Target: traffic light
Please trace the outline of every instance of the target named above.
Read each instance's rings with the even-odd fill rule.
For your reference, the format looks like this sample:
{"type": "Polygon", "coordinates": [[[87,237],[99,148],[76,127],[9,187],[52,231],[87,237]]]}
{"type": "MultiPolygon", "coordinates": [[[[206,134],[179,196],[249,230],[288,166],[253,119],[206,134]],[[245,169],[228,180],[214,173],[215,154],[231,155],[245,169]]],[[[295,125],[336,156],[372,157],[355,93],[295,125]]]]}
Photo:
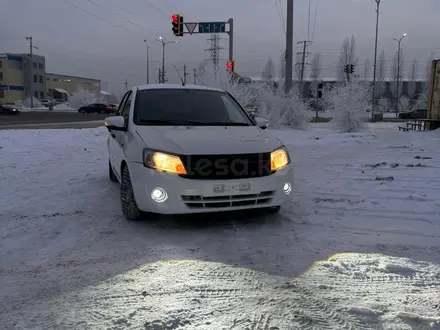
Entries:
{"type": "Polygon", "coordinates": [[[350,66],[350,72],[351,74],[354,73],[354,66],[352,63],[350,66]]]}
{"type": "Polygon", "coordinates": [[[227,61],[226,64],[227,69],[232,72],[235,72],[235,61],[231,60],[233,61],[227,61]]]}
{"type": "Polygon", "coordinates": [[[176,14],[172,15],[172,29],[174,36],[183,36],[183,16],[182,16],[179,14],[176,14]]]}

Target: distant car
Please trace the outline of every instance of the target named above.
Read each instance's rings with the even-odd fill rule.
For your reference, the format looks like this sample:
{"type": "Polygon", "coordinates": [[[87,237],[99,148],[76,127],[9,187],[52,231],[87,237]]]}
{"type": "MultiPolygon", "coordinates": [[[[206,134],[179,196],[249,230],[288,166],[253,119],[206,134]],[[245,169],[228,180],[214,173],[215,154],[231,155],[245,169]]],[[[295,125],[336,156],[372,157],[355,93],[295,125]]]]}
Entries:
{"type": "Polygon", "coordinates": [[[0,103],[0,115],[19,115],[21,111],[20,110],[20,109],[15,106],[6,104],[1,105],[0,103]]]}
{"type": "Polygon", "coordinates": [[[107,105],[113,108],[115,113],[117,112],[119,105],[114,103],[108,103],[107,105]]]}
{"type": "Polygon", "coordinates": [[[117,109],[109,105],[100,103],[94,103],[80,108],[78,111],[80,113],[91,114],[89,113],[108,114],[112,114],[116,113],[117,109]]]}
{"type": "Polygon", "coordinates": [[[109,180],[120,183],[120,198],[123,215],[130,220],[142,219],[142,211],[157,214],[185,214],[257,209],[264,212],[278,212],[282,203],[292,199],[293,171],[289,153],[281,141],[265,130],[268,122],[258,117],[251,119],[241,105],[228,93],[223,90],[196,85],[149,84],[135,87],[124,95],[116,116],[105,118],[105,124],[108,130],[109,180]]]}
{"type": "Polygon", "coordinates": [[[426,119],[427,117],[427,109],[416,109],[408,112],[400,113],[399,116],[400,119],[426,119]]]}

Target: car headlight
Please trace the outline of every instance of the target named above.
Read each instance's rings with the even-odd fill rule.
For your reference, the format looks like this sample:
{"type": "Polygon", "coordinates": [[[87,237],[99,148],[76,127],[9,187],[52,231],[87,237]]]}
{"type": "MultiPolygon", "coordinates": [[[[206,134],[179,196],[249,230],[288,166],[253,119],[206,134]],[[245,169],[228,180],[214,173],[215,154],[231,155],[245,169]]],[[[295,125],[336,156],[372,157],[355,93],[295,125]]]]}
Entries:
{"type": "Polygon", "coordinates": [[[143,149],[143,162],[146,167],[159,171],[183,175],[187,174],[186,170],[179,156],[177,156],[158,151],[154,151],[147,149],[143,149]]]}
{"type": "Polygon", "coordinates": [[[271,170],[274,171],[281,169],[288,165],[290,162],[290,158],[288,153],[286,149],[284,147],[271,152],[271,170]]]}

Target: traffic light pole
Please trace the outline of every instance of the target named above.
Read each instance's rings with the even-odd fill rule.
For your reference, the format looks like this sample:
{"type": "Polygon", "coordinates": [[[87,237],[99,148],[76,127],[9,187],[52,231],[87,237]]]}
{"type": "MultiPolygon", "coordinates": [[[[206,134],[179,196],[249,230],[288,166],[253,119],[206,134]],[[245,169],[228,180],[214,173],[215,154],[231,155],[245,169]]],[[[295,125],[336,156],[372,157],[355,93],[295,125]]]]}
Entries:
{"type": "Polygon", "coordinates": [[[229,61],[233,61],[234,58],[233,55],[234,46],[233,41],[234,41],[233,36],[233,18],[231,18],[228,20],[229,26],[229,30],[227,33],[229,36],[229,61]]]}

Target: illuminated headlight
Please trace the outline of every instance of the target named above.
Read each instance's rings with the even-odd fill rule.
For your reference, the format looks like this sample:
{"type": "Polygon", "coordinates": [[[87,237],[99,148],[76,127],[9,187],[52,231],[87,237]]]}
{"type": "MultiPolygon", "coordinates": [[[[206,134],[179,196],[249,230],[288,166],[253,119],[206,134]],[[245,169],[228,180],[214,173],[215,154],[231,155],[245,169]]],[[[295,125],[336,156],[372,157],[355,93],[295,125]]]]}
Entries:
{"type": "Polygon", "coordinates": [[[292,191],[292,185],[289,183],[285,183],[283,187],[283,190],[286,195],[289,195],[292,191]]]}
{"type": "Polygon", "coordinates": [[[176,174],[183,175],[187,174],[184,166],[179,156],[168,154],[163,152],[148,150],[150,149],[143,149],[143,160],[144,166],[158,171],[176,174]]]}
{"type": "Polygon", "coordinates": [[[151,193],[151,198],[156,202],[160,203],[165,202],[168,198],[167,192],[162,188],[158,187],[156,187],[151,193]]]}
{"type": "Polygon", "coordinates": [[[276,150],[272,152],[271,153],[271,170],[274,171],[282,169],[290,163],[290,159],[289,155],[287,151],[284,147],[281,148],[276,150]]]}

